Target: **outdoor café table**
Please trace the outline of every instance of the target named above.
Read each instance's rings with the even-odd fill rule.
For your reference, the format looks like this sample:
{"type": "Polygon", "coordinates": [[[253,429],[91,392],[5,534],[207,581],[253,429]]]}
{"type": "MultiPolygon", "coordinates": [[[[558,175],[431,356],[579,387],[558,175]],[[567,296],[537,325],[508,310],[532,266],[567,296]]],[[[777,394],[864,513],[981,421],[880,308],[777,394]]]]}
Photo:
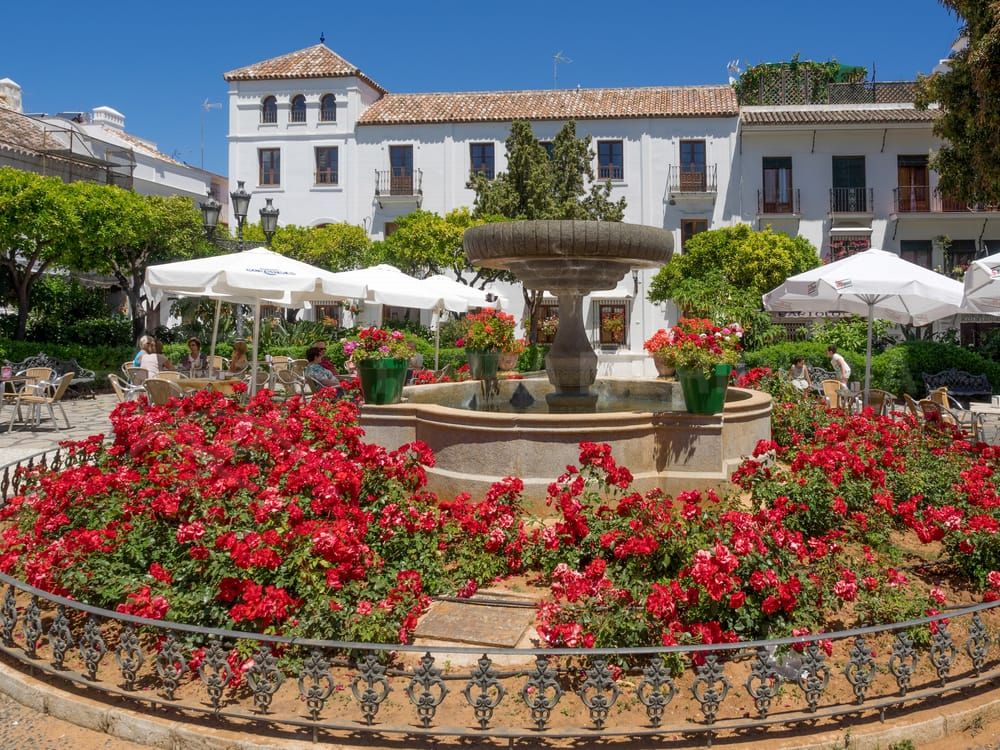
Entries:
{"type": "Polygon", "coordinates": [[[238,383],[243,382],[241,378],[182,378],[175,383],[182,388],[190,390],[201,389],[211,389],[227,395],[232,395],[234,391],[232,387],[238,383]]]}
{"type": "Polygon", "coordinates": [[[979,422],[979,431],[980,439],[991,444],[997,444],[1000,436],[1000,406],[995,406],[990,403],[972,402],[969,405],[969,410],[979,422]]]}

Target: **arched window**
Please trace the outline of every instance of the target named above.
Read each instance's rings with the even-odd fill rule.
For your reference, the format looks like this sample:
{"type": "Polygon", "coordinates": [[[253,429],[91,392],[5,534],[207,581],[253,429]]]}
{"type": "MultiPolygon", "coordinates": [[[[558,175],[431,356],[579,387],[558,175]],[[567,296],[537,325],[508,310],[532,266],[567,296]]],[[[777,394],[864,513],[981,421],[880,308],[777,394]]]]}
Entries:
{"type": "Polygon", "coordinates": [[[293,97],[291,103],[290,122],[301,123],[306,122],[306,101],[304,96],[300,94],[293,97]]]}
{"type": "Polygon", "coordinates": [[[336,122],[336,97],[332,94],[327,94],[322,97],[321,102],[320,120],[324,122],[336,122]]]}
{"type": "Polygon", "coordinates": [[[277,104],[275,96],[268,96],[263,99],[261,107],[261,123],[277,123],[277,104]]]}

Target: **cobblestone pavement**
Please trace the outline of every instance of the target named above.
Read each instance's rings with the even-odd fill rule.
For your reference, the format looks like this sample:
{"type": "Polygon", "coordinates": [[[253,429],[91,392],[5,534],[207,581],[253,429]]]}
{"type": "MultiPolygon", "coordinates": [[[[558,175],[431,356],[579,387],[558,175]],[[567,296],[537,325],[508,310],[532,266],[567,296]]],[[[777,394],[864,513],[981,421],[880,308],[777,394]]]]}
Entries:
{"type": "Polygon", "coordinates": [[[0,405],[0,466],[42,451],[57,447],[62,440],[81,439],[93,434],[102,433],[109,436],[112,428],[107,417],[118,401],[113,394],[99,394],[94,398],[78,398],[62,402],[71,427],[67,431],[59,409],[55,407],[56,416],[62,429],[55,428],[44,406],[41,425],[34,430],[15,421],[12,429],[9,423],[15,410],[8,404],[0,405]]]}
{"type": "Polygon", "coordinates": [[[148,750],[145,746],[111,737],[103,733],[92,731],[46,715],[41,714],[23,706],[5,695],[0,694],[0,750],[78,750],[148,750]]]}

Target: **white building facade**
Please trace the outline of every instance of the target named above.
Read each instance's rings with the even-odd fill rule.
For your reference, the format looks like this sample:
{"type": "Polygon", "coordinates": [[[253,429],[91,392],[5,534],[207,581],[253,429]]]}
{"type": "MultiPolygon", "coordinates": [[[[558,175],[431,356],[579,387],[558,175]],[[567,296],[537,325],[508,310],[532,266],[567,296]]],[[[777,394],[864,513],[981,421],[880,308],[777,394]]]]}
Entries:
{"type": "MultiPolygon", "coordinates": [[[[322,44],[229,72],[229,179],[244,182],[253,195],[249,215],[254,218],[267,197],[281,210],[280,222],[308,226],[342,222],[363,226],[375,240],[392,231],[395,219],[418,208],[441,213],[474,203],[467,184],[472,171],[494,175],[506,170],[505,142],[514,119],[528,119],[538,140],[549,142],[566,122],[575,119],[578,136],[592,136],[597,179],[612,181],[612,199],[626,198],[625,221],[665,228],[675,233],[675,252],[682,252],[683,240],[700,231],[743,222],[807,237],[829,258],[870,246],[893,250],[920,264],[948,269],[966,262],[1000,236],[1000,214],[957,205],[936,193],[936,177],[927,167],[928,153],[938,145],[931,132],[936,111],[914,109],[912,85],[883,86],[870,103],[864,90],[852,103],[740,108],[731,86],[415,94],[392,94],[322,44]]],[[[585,309],[593,344],[601,353],[601,374],[636,375],[653,372],[641,348],[646,337],[677,320],[673,306],[648,303],[645,290],[655,271],[640,271],[609,293],[593,295],[585,309]],[[626,322],[624,335],[610,335],[601,321],[622,314],[626,322]]],[[[504,289],[516,316],[521,317],[519,289],[504,289]]]]}

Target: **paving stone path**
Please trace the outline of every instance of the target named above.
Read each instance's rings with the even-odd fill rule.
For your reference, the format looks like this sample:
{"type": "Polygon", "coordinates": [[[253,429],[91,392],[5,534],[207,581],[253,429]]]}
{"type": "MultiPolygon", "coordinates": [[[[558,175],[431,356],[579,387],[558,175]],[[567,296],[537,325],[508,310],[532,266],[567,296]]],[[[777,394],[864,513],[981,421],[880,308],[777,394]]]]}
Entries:
{"type": "Polygon", "coordinates": [[[0,694],[0,750],[90,750],[147,750],[146,746],[111,737],[103,733],[85,729],[50,716],[41,714],[18,703],[5,695],[0,694]]]}
{"type": "Polygon", "coordinates": [[[59,423],[64,429],[56,430],[44,407],[41,426],[33,430],[16,422],[11,430],[10,422],[14,407],[4,404],[0,409],[0,466],[42,451],[56,448],[61,441],[71,439],[76,440],[100,433],[110,436],[111,428],[108,416],[118,401],[113,394],[98,394],[95,399],[81,398],[64,401],[63,406],[71,427],[68,431],[57,406],[55,412],[59,423]]]}

